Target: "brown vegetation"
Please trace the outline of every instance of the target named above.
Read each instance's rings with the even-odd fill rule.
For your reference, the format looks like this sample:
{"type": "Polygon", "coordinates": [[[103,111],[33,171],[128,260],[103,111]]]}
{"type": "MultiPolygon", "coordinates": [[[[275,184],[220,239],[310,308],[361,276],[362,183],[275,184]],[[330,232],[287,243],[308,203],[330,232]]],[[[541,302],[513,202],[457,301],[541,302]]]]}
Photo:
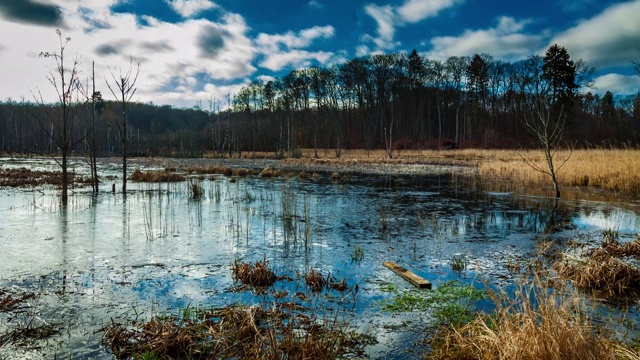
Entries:
{"type": "Polygon", "coordinates": [[[571,281],[577,289],[600,297],[610,302],[619,303],[633,302],[640,299],[640,269],[628,261],[621,259],[628,256],[640,257],[640,235],[633,241],[623,245],[611,234],[605,234],[601,247],[590,250],[585,259],[577,260],[570,258],[565,254],[562,259],[555,263],[554,268],[561,277],[571,281]]]}
{"type": "Polygon", "coordinates": [[[4,312],[9,311],[16,307],[18,305],[28,300],[35,298],[35,294],[31,293],[12,293],[4,289],[0,289],[0,312],[4,312]]]}
{"type": "Polygon", "coordinates": [[[325,287],[326,287],[329,281],[329,276],[325,277],[319,272],[313,269],[308,273],[306,274],[305,279],[307,285],[315,292],[320,292],[325,287]]]}
{"type": "MultiPolygon", "coordinates": [[[[0,168],[0,187],[34,187],[44,185],[54,185],[58,186],[62,184],[61,171],[44,171],[32,170],[22,167],[24,168],[14,168],[4,169],[0,168]]],[[[68,175],[72,182],[75,174],[69,172],[68,175]]]]}
{"type": "Polygon", "coordinates": [[[363,346],[371,342],[371,338],[352,331],[347,331],[347,326],[335,319],[323,321],[301,314],[293,316],[278,309],[263,309],[256,306],[231,306],[221,309],[202,311],[196,310],[191,318],[165,317],[155,317],[145,323],[132,321],[128,324],[111,324],[104,329],[103,344],[112,351],[118,359],[134,358],[147,354],[159,359],[172,358],[204,359],[219,358],[246,359],[334,359],[347,355],[361,355],[363,346]]]}
{"type": "Polygon", "coordinates": [[[277,279],[276,275],[269,269],[268,262],[265,257],[262,262],[258,261],[253,265],[235,260],[232,266],[232,274],[234,278],[244,284],[259,287],[270,287],[277,279]]]}
{"type": "MultiPolygon", "coordinates": [[[[591,187],[631,194],[640,193],[640,150],[622,149],[611,150],[590,149],[586,150],[576,150],[570,155],[570,151],[559,151],[556,155],[560,163],[569,156],[572,156],[557,175],[560,186],[580,186],[591,187]]],[[[540,166],[545,166],[544,154],[540,151],[487,151],[477,151],[481,158],[478,162],[480,174],[484,176],[496,176],[527,184],[545,184],[548,180],[545,174],[540,173],[525,164],[523,156],[527,157],[540,166]]]]}
{"type": "Polygon", "coordinates": [[[177,182],[186,181],[185,177],[181,175],[174,172],[164,171],[147,171],[143,172],[138,169],[136,169],[131,175],[129,179],[133,181],[140,182],[149,182],[153,183],[164,182],[177,182]]]}
{"type": "Polygon", "coordinates": [[[629,348],[610,340],[596,330],[584,314],[576,311],[573,299],[565,298],[550,292],[538,279],[533,284],[523,285],[516,294],[515,299],[505,300],[506,295],[494,297],[495,313],[488,315],[481,315],[469,323],[456,328],[444,328],[432,340],[433,351],[428,357],[434,359],[521,359],[525,360],[550,359],[564,360],[569,359],[636,359],[640,354],[629,348]]]}

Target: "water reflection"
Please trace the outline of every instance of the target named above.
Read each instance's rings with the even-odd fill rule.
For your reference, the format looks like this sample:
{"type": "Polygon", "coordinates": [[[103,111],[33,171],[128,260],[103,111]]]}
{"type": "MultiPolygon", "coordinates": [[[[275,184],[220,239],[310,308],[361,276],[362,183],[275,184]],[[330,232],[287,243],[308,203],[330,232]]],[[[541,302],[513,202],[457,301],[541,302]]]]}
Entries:
{"type": "MultiPolygon", "coordinates": [[[[382,261],[396,261],[438,285],[455,277],[471,283],[479,273],[490,276],[505,274],[507,261],[535,253],[536,236],[554,230],[571,237],[575,230],[596,234],[607,228],[617,228],[625,237],[639,232],[638,207],[631,204],[584,200],[556,200],[537,196],[521,195],[509,188],[484,188],[474,179],[472,184],[447,175],[428,178],[353,178],[336,183],[325,177],[316,180],[240,178],[236,183],[223,176],[201,181],[203,195],[195,201],[189,182],[174,184],[131,184],[126,196],[111,193],[109,183],[98,196],[77,192],[66,210],[57,206],[57,195],[53,190],[40,193],[0,190],[0,254],[7,254],[0,263],[0,285],[42,289],[52,317],[63,319],[65,324],[77,324],[62,341],[62,353],[80,357],[88,355],[109,358],[108,354],[98,350],[99,334],[92,333],[111,318],[136,311],[145,313],[194,304],[220,306],[231,303],[272,302],[274,297],[232,292],[234,286],[229,267],[234,259],[251,262],[267,258],[277,273],[294,277],[313,268],[361,288],[354,311],[360,318],[380,322],[389,320],[379,312],[377,302],[389,295],[379,289],[388,282],[398,283],[398,279],[380,265],[382,261]],[[460,276],[450,270],[449,260],[460,255],[470,260],[472,271],[460,276]],[[351,260],[356,244],[364,250],[364,259],[357,263],[351,260]]],[[[303,282],[277,282],[276,290],[306,291],[303,282]]],[[[391,341],[389,347],[408,341],[403,334],[391,341]]],[[[317,299],[319,306],[331,305],[329,300],[317,299]]]]}

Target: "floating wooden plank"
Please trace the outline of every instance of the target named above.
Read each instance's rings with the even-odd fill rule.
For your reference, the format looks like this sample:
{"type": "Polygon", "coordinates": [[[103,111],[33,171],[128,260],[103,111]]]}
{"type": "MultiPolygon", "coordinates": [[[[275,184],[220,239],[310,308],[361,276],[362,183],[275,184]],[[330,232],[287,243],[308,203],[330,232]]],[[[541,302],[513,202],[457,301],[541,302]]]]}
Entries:
{"type": "Polygon", "coordinates": [[[415,286],[419,288],[423,288],[430,289],[432,288],[431,283],[427,280],[402,267],[393,262],[383,262],[382,265],[389,269],[401,277],[415,286]]]}

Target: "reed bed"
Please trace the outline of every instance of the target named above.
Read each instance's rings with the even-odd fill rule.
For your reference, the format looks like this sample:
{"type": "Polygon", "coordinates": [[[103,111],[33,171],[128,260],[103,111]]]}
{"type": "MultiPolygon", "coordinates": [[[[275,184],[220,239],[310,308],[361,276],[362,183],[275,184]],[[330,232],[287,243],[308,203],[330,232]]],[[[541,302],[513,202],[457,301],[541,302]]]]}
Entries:
{"type": "MultiPolygon", "coordinates": [[[[34,187],[44,185],[54,185],[58,186],[62,184],[62,173],[59,171],[51,171],[33,170],[22,167],[23,168],[8,168],[6,169],[0,168],[0,187],[34,187]]],[[[77,182],[85,182],[85,180],[80,177],[76,177],[76,173],[70,172],[68,174],[70,183],[77,182]]]]}
{"type": "MultiPolygon", "coordinates": [[[[592,149],[571,151],[558,151],[555,160],[556,166],[560,165],[565,159],[569,159],[563,167],[557,173],[558,181],[561,186],[573,186],[590,187],[630,194],[640,193],[640,150],[630,149],[616,149],[612,150],[592,149]]],[[[529,184],[546,184],[550,181],[548,176],[535,170],[524,162],[524,158],[529,159],[535,164],[543,169],[547,168],[543,152],[537,151],[491,151],[492,156],[488,155],[488,151],[480,151],[479,171],[482,176],[507,178],[518,183],[529,184]]]]}
{"type": "Polygon", "coordinates": [[[561,296],[549,291],[537,277],[532,283],[522,285],[513,299],[506,299],[506,294],[494,295],[493,301],[497,310],[491,314],[483,314],[465,325],[444,328],[435,335],[432,341],[432,352],[427,356],[431,359],[476,359],[480,360],[509,359],[535,360],[540,359],[560,360],[597,359],[637,359],[640,354],[625,345],[613,341],[596,331],[583,309],[576,310],[576,303],[574,299],[561,296]]]}

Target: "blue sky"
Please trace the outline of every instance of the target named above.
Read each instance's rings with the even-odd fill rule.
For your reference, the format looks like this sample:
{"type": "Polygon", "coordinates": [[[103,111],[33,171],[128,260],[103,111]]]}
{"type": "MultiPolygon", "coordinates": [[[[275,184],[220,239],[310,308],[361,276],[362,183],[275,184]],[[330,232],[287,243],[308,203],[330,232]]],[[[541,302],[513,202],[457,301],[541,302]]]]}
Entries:
{"type": "Polygon", "coordinates": [[[410,52],[413,48],[426,57],[443,60],[448,57],[488,53],[497,59],[512,61],[534,54],[542,54],[553,42],[565,46],[574,59],[582,59],[597,69],[593,92],[603,93],[608,90],[620,95],[633,94],[640,90],[640,78],[632,73],[630,61],[640,59],[640,1],[554,0],[524,1],[472,0],[294,0],[280,1],[224,0],[0,0],[0,99],[33,100],[34,94],[42,94],[46,100],[54,100],[53,86],[47,82],[47,75],[54,67],[54,61],[37,56],[41,51],[58,52],[59,48],[56,28],[71,39],[66,50],[67,58],[79,57],[83,80],[90,76],[91,62],[95,60],[99,91],[109,95],[103,79],[128,64],[131,55],[142,63],[135,101],[190,107],[198,103],[205,105],[212,98],[221,99],[254,79],[269,80],[293,69],[313,65],[330,66],[358,56],[384,52],[410,52]]]}

